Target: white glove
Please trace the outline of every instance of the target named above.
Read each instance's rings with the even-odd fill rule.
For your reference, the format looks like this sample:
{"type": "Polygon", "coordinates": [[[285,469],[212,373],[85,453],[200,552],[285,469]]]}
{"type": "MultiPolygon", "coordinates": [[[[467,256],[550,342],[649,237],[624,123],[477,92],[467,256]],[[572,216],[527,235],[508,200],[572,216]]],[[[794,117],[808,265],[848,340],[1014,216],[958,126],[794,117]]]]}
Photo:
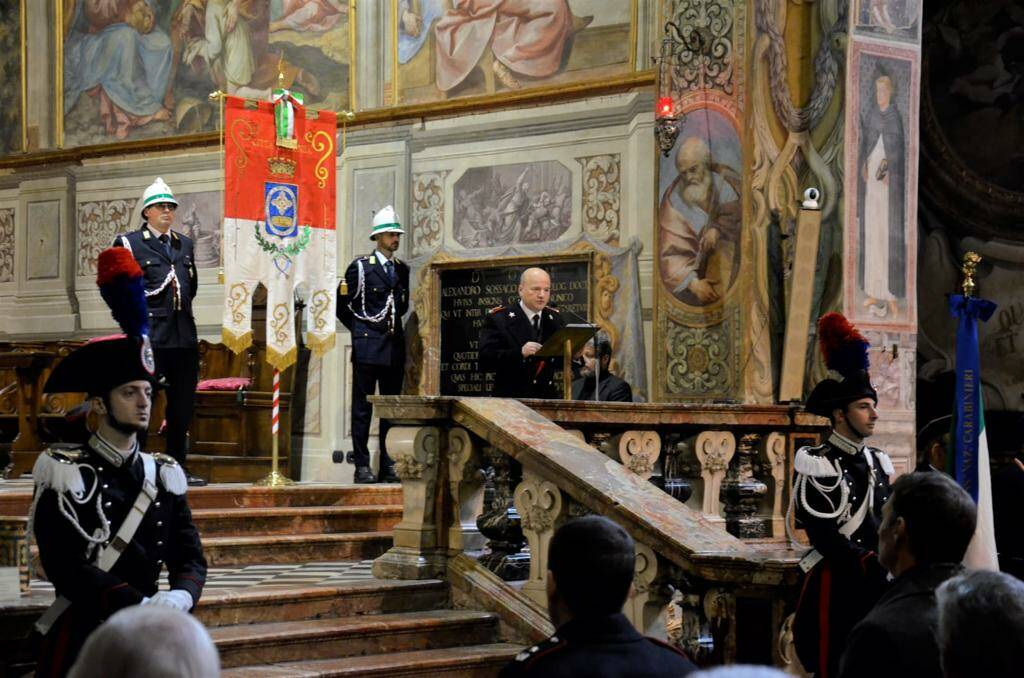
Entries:
{"type": "Polygon", "coordinates": [[[193,607],[193,600],[191,595],[188,591],[177,589],[167,591],[160,591],[150,598],[143,601],[143,604],[158,605],[172,608],[187,612],[193,607]]]}

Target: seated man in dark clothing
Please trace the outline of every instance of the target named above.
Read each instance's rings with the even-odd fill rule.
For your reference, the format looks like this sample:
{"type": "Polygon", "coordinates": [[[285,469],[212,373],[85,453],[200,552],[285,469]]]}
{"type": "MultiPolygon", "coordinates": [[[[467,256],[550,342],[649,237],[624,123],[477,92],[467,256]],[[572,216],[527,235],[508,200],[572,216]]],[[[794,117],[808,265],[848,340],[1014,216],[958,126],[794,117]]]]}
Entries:
{"type": "Polygon", "coordinates": [[[892,486],[892,494],[883,508],[883,519],[879,529],[879,560],[894,578],[890,586],[867,616],[852,629],[840,663],[840,678],[931,677],[942,678],[936,634],[938,618],[935,590],[940,584],[963,571],[961,563],[975,530],[977,515],[976,507],[969,494],[946,474],[932,471],[911,473],[900,477],[892,486]]]}
{"type": "Polygon", "coordinates": [[[680,650],[666,643],[641,635],[621,612],[628,595],[634,574],[635,548],[632,538],[619,526],[604,517],[588,516],[570,521],[557,530],[549,545],[547,581],[548,611],[557,632],[547,640],[520,653],[499,674],[505,678],[518,676],[549,677],[587,676],[594,678],[607,678],[631,676],[651,678],[686,676],[697,669],[680,650]]]}
{"type": "Polygon", "coordinates": [[[1021,674],[1020,662],[1024,654],[1024,583],[1005,573],[979,570],[955,577],[942,584],[936,591],[938,611],[938,639],[945,678],[969,678],[973,676],[984,676],[988,678],[1010,678],[1021,674]]]}
{"type": "Polygon", "coordinates": [[[572,382],[572,400],[595,400],[594,393],[595,380],[599,383],[599,387],[597,400],[607,402],[632,402],[633,398],[630,384],[609,372],[612,351],[610,342],[599,334],[585,345],[581,353],[583,364],[579,371],[579,377],[572,382]]]}

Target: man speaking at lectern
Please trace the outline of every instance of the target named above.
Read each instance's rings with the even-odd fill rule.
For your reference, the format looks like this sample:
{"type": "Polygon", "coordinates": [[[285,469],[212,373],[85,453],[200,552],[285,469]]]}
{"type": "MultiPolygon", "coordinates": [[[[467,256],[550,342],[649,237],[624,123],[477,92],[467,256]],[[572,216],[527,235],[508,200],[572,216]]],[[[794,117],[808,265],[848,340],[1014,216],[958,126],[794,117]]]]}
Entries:
{"type": "Polygon", "coordinates": [[[534,356],[547,339],[556,333],[564,324],[557,309],[548,306],[551,289],[551,280],[547,272],[539,268],[528,268],[521,275],[518,289],[519,303],[494,308],[487,315],[480,333],[479,356],[481,368],[496,373],[492,397],[554,399],[559,397],[553,379],[555,369],[561,365],[561,359],[541,358],[534,356]]]}

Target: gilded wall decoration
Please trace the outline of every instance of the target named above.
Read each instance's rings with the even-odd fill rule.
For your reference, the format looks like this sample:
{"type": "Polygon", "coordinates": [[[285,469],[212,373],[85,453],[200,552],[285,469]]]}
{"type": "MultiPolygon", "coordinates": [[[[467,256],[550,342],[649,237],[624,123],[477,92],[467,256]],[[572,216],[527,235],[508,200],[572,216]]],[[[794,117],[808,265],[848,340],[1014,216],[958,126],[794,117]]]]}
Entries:
{"type": "Polygon", "coordinates": [[[567,231],[572,221],[573,179],[570,170],[556,160],[470,168],[454,183],[453,230],[455,241],[464,248],[483,248],[503,245],[548,242],[556,240],[567,231]]]}
{"type": "Polygon", "coordinates": [[[353,71],[353,35],[349,28],[350,6],[343,0],[320,2],[233,2],[229,0],[208,0],[204,2],[134,2],[99,0],[54,0],[64,31],[57,60],[62,64],[62,120],[66,147],[196,133],[216,129],[217,111],[206,96],[214,89],[253,99],[267,99],[278,82],[279,63],[283,69],[285,87],[304,94],[306,105],[337,111],[351,107],[350,88],[353,71]]]}
{"type": "Polygon", "coordinates": [[[12,282],[14,277],[15,218],[16,212],[14,208],[0,209],[0,283],[12,282]]]}
{"type": "Polygon", "coordinates": [[[116,235],[130,230],[132,216],[137,200],[137,198],[82,202],[77,205],[78,222],[77,227],[78,240],[77,276],[96,276],[96,263],[100,252],[111,246],[116,235]]]}
{"type": "Polygon", "coordinates": [[[604,155],[576,157],[582,168],[582,225],[584,232],[601,241],[618,244],[620,232],[620,154],[606,154],[604,155]]]}
{"type": "Polygon", "coordinates": [[[729,0],[677,0],[670,19],[680,27],[683,40],[682,48],[672,73],[673,91],[677,95],[692,90],[718,90],[728,95],[736,93],[734,54],[734,24],[733,3],[729,0]]]}
{"type": "Polygon", "coordinates": [[[414,173],[412,179],[412,225],[411,250],[414,255],[432,249],[439,244],[444,229],[445,187],[448,170],[414,173]]]}
{"type": "Polygon", "coordinates": [[[637,0],[610,2],[599,0],[392,0],[392,40],[397,72],[391,105],[431,102],[475,95],[492,95],[539,87],[555,87],[612,77],[633,71],[636,42],[637,0]]]}
{"type": "Polygon", "coordinates": [[[667,392],[673,395],[685,395],[702,399],[725,398],[733,396],[737,363],[739,358],[738,351],[730,334],[738,328],[738,314],[732,314],[732,321],[705,328],[695,328],[669,323],[666,336],[667,366],[665,381],[667,392]]]}

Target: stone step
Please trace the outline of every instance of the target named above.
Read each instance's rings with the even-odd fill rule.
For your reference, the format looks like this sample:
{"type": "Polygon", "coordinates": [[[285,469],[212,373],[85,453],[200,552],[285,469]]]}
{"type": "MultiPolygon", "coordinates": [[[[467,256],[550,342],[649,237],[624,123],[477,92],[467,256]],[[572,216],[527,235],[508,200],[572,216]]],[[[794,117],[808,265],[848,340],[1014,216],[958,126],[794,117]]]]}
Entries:
{"type": "MultiPolygon", "coordinates": [[[[267,456],[212,455],[191,454],[187,456],[186,463],[190,472],[212,483],[252,483],[265,477],[270,473],[272,458],[267,456]]],[[[288,476],[288,461],[284,459],[279,459],[279,472],[288,476]]]]}
{"type": "Polygon", "coordinates": [[[275,507],[269,508],[217,509],[195,509],[192,513],[195,524],[204,539],[222,536],[243,535],[248,536],[286,534],[329,534],[366,531],[390,531],[401,518],[402,508],[398,505],[384,506],[275,507]]]}
{"type": "Polygon", "coordinates": [[[194,614],[209,628],[241,624],[297,621],[309,619],[334,618],[383,613],[398,613],[439,609],[448,605],[448,585],[440,580],[421,580],[417,581],[368,579],[331,586],[299,587],[283,589],[263,589],[256,587],[237,590],[216,589],[215,583],[205,592],[194,614]]]}
{"type": "Polygon", "coordinates": [[[355,657],[301,661],[255,666],[251,665],[228,669],[222,672],[222,678],[340,678],[362,676],[445,676],[449,678],[491,678],[523,648],[516,645],[497,643],[484,645],[464,646],[355,657]]]}
{"type": "Polygon", "coordinates": [[[219,650],[222,666],[226,668],[315,659],[328,659],[451,647],[461,645],[479,645],[494,642],[497,630],[497,616],[485,612],[454,610],[435,610],[311,620],[228,626],[211,629],[211,635],[219,650]]]}
{"type": "MultiPolygon", "coordinates": [[[[402,505],[401,484],[342,485],[311,483],[278,488],[255,487],[245,483],[230,483],[188,488],[189,506],[193,509],[300,506],[402,505]]],[[[19,483],[18,489],[0,491],[0,516],[26,516],[33,496],[31,483],[19,483]]]]}
{"type": "Polygon", "coordinates": [[[291,564],[311,562],[350,561],[373,559],[383,554],[393,544],[391,531],[354,532],[353,533],[252,536],[242,537],[234,536],[203,538],[204,554],[210,567],[224,567],[260,564],[291,564]]]}

